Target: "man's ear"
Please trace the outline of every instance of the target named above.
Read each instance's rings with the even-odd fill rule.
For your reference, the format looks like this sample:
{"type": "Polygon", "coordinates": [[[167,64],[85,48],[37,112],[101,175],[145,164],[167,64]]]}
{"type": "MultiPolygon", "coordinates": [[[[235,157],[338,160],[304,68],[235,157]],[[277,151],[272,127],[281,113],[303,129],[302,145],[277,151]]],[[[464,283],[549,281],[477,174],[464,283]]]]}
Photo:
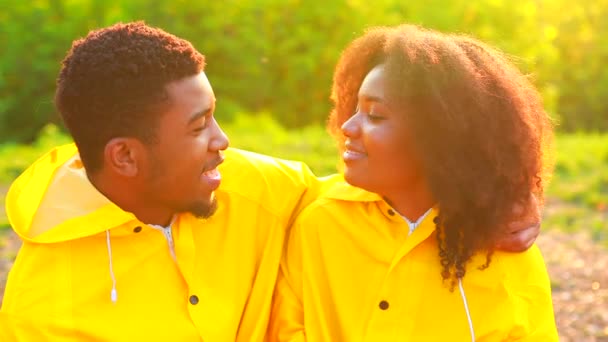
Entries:
{"type": "Polygon", "coordinates": [[[104,153],[104,162],[105,166],[114,172],[125,177],[133,177],[137,176],[140,167],[141,159],[141,143],[133,138],[119,137],[111,139],[105,146],[104,153]]]}

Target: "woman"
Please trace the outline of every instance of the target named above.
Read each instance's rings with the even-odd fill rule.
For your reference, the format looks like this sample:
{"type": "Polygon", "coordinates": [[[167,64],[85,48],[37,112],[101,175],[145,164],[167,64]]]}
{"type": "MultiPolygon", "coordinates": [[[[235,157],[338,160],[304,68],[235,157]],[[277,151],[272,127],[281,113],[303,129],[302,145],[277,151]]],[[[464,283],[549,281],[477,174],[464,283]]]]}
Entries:
{"type": "Polygon", "coordinates": [[[292,229],[276,290],[269,336],[275,341],[557,341],[548,276],[537,246],[521,254],[509,254],[494,249],[514,206],[528,204],[530,193],[542,200],[547,164],[543,152],[551,139],[552,129],[538,93],[525,77],[498,52],[471,38],[444,34],[411,26],[372,29],[349,45],[342,55],[335,72],[332,98],[336,104],[328,125],[336,134],[343,152],[345,182],[339,183],[305,210],[298,218],[292,229]]]}

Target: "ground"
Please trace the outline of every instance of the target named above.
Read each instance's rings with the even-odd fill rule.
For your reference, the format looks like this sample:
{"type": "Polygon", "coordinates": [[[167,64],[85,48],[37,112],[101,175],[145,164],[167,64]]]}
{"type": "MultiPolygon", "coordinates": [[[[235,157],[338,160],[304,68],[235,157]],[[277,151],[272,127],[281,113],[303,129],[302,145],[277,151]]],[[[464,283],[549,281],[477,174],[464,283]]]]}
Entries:
{"type": "Polygon", "coordinates": [[[608,342],[608,249],[593,242],[587,233],[566,233],[555,230],[541,233],[538,243],[545,258],[552,283],[554,311],[561,341],[574,342],[608,342]]]}

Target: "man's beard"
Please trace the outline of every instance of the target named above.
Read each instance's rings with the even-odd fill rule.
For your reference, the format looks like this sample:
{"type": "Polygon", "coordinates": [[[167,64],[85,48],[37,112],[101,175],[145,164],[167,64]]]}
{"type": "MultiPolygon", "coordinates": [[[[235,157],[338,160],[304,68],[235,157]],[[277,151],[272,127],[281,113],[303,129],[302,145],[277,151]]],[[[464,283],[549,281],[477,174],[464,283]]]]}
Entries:
{"type": "Polygon", "coordinates": [[[195,216],[199,218],[206,219],[210,217],[217,211],[218,205],[217,200],[214,194],[209,202],[200,202],[196,203],[187,211],[191,213],[195,216]]]}

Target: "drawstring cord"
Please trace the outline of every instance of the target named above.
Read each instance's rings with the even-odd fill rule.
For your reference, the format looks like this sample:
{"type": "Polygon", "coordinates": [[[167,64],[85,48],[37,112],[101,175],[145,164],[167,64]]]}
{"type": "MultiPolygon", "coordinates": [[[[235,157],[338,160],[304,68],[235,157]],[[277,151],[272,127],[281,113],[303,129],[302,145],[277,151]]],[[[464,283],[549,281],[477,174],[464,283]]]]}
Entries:
{"type": "Polygon", "coordinates": [[[468,306],[468,304],[463,287],[461,278],[458,278],[458,282],[460,293],[462,297],[463,302],[467,317],[472,342],[475,342],[475,335],[472,321],[468,306]]]}
{"type": "Polygon", "coordinates": [[[107,247],[109,259],[109,270],[112,282],[111,297],[111,301],[114,303],[118,302],[117,301],[116,279],[113,268],[112,252],[110,238],[110,234],[109,230],[106,230],[106,237],[107,247]]]}
{"type": "MultiPolygon", "coordinates": [[[[109,271],[112,282],[112,287],[111,291],[110,296],[112,303],[117,303],[117,298],[116,279],[113,268],[113,261],[111,244],[110,235],[110,231],[106,229],[106,241],[109,260],[109,271]]],[[[172,235],[171,226],[176,217],[174,217],[168,227],[164,227],[155,225],[150,225],[157,229],[162,231],[166,238],[168,242],[172,258],[176,261],[176,257],[174,248],[174,244],[172,235]]]]}
{"type": "MultiPolygon", "coordinates": [[[[467,317],[471,339],[472,342],[475,342],[475,336],[474,329],[465,293],[461,278],[458,278],[459,289],[462,299],[467,317]]],[[[431,208],[419,218],[416,222],[411,222],[406,216],[402,216],[405,220],[409,227],[409,232],[408,236],[412,234],[413,232],[428,214],[431,212],[432,208],[431,208]]]]}

